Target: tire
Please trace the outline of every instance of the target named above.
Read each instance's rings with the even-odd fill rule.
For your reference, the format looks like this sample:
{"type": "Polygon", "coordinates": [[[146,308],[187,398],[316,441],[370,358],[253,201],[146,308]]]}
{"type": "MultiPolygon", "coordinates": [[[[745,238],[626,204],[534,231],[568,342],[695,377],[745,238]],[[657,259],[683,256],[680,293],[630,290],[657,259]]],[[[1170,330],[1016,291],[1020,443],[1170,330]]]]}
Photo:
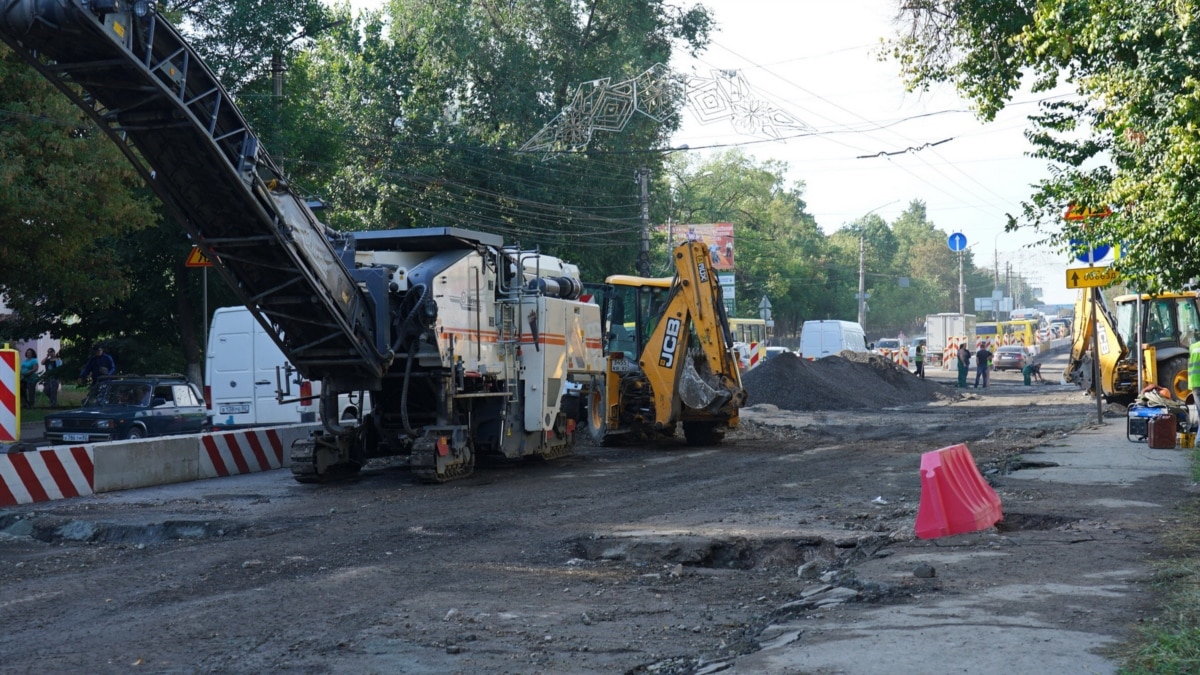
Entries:
{"type": "Polygon", "coordinates": [[[588,399],[588,426],[591,439],[595,445],[605,445],[608,432],[606,408],[607,408],[606,389],[603,379],[597,379],[592,382],[588,399]]]}
{"type": "Polygon", "coordinates": [[[1158,371],[1158,385],[1167,388],[1178,401],[1186,401],[1191,393],[1188,383],[1188,358],[1183,356],[1177,356],[1159,364],[1158,371]]]}
{"type": "Polygon", "coordinates": [[[134,440],[144,438],[146,437],[145,432],[139,427],[134,426],[126,435],[126,440],[134,440]]]}

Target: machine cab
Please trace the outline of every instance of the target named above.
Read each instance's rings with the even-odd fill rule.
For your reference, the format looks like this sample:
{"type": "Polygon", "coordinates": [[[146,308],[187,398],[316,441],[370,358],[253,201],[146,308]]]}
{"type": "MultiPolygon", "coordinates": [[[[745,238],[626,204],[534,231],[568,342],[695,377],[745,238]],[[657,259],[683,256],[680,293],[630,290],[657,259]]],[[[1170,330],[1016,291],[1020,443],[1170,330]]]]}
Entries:
{"type": "Polygon", "coordinates": [[[624,275],[614,275],[607,278],[605,284],[590,288],[601,305],[601,312],[605,355],[621,352],[634,361],[641,354],[665,307],[670,290],[672,278],[647,278],[624,275]]]}

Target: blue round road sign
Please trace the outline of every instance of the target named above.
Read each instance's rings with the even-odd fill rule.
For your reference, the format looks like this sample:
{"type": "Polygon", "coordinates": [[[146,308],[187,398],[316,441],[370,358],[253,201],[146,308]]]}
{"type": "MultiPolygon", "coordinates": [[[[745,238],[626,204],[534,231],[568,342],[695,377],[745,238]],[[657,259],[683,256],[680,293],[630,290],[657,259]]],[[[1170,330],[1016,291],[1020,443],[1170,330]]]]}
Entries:
{"type": "Polygon", "coordinates": [[[957,252],[964,250],[967,245],[967,239],[965,235],[961,233],[954,233],[948,236],[948,245],[951,250],[957,252]]]}
{"type": "Polygon", "coordinates": [[[1092,264],[1098,262],[1106,257],[1111,250],[1111,246],[1107,244],[1102,244],[1094,246],[1090,246],[1086,241],[1077,239],[1070,239],[1070,245],[1075,254],[1076,259],[1080,262],[1092,264]]]}

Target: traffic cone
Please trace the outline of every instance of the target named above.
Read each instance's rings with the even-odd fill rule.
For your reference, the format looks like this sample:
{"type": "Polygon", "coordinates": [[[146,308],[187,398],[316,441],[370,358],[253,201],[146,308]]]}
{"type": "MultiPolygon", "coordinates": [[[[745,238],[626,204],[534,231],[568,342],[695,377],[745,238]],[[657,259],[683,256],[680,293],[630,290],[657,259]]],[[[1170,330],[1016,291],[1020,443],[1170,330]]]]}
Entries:
{"type": "Polygon", "coordinates": [[[1000,499],[993,489],[985,482],[965,444],[959,444],[921,455],[921,496],[915,524],[916,535],[922,540],[986,529],[1000,521],[1002,516],[1000,499]]]}

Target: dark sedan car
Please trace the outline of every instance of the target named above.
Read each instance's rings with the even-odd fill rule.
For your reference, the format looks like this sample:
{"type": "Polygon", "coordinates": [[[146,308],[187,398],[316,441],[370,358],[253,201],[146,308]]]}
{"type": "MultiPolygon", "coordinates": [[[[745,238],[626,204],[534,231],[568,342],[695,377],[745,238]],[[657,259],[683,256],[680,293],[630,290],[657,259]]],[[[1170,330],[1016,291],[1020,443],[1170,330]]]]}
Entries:
{"type": "Polygon", "coordinates": [[[1022,370],[1025,365],[1032,363],[1032,360],[1023,346],[1017,345],[1006,345],[998,348],[993,358],[993,366],[996,371],[1000,371],[1012,369],[1018,371],[1022,370]]]}
{"type": "Polygon", "coordinates": [[[90,390],[81,408],[50,414],[45,417],[45,438],[54,444],[71,443],[90,443],[178,434],[196,433],[208,430],[207,412],[201,394],[181,375],[129,375],[104,378],[90,390]]]}

